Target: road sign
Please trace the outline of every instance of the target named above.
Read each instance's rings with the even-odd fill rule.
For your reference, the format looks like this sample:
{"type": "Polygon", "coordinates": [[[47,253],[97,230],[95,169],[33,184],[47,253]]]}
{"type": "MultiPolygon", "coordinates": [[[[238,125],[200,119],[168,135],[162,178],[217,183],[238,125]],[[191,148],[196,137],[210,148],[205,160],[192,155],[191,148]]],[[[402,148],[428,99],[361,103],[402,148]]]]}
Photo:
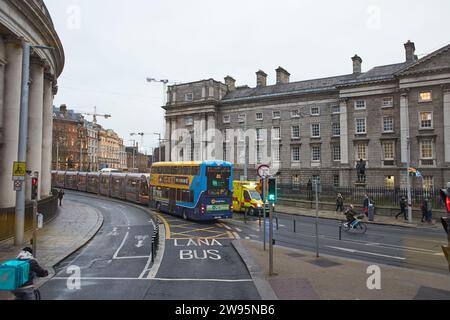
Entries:
{"type": "Polygon", "coordinates": [[[26,163],[24,162],[14,162],[13,167],[12,176],[14,181],[24,181],[26,176],[26,163]]]}
{"type": "Polygon", "coordinates": [[[267,165],[260,165],[257,170],[257,174],[258,174],[260,178],[268,177],[270,174],[270,167],[267,165]]]}
{"type": "Polygon", "coordinates": [[[22,181],[18,180],[16,181],[14,181],[14,191],[22,191],[22,181]]]}

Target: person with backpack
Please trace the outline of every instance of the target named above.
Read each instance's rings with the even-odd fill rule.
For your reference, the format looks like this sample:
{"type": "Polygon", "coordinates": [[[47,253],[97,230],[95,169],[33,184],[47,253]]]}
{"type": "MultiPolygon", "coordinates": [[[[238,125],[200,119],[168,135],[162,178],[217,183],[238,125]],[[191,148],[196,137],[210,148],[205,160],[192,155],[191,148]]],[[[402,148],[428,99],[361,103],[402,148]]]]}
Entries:
{"type": "Polygon", "coordinates": [[[33,285],[36,277],[48,277],[48,271],[42,268],[34,257],[32,249],[27,247],[21,251],[17,257],[17,260],[24,261],[29,261],[29,276],[28,281],[15,291],[12,292],[16,298],[16,300],[34,300],[34,294],[33,296],[34,290],[33,285]]]}

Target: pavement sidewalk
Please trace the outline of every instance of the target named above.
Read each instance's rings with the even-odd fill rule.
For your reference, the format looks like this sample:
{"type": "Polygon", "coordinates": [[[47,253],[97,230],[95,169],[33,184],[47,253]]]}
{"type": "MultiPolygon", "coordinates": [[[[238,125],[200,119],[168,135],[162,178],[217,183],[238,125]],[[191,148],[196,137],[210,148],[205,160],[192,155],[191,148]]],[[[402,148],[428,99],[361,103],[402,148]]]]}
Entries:
{"type": "Polygon", "coordinates": [[[246,264],[262,299],[297,300],[423,300],[431,299],[436,300],[450,300],[450,278],[448,274],[441,274],[383,265],[379,265],[381,272],[381,290],[370,290],[367,285],[370,275],[368,271],[369,263],[350,259],[327,256],[316,258],[315,254],[304,251],[276,246],[274,252],[274,276],[269,276],[269,265],[268,251],[264,251],[261,243],[253,240],[236,240],[232,243],[246,264]]]}
{"type": "Polygon", "coordinates": [[[247,265],[255,284],[263,299],[298,300],[425,300],[450,300],[450,275],[434,273],[384,265],[379,265],[381,272],[381,290],[370,290],[367,285],[368,279],[372,273],[368,273],[369,263],[350,259],[326,256],[317,259],[314,253],[276,246],[274,252],[274,271],[277,275],[269,276],[268,263],[268,251],[264,251],[261,243],[251,240],[234,240],[233,244],[247,265]]]}
{"type": "MultiPolygon", "coordinates": [[[[415,228],[443,228],[439,221],[434,220],[430,223],[423,223],[419,220],[414,218],[411,224],[406,221],[405,222],[403,217],[395,218],[395,216],[387,216],[375,215],[374,221],[370,223],[366,217],[364,222],[371,224],[387,225],[404,227],[415,228]]],[[[276,204],[276,212],[286,214],[303,216],[314,217],[316,216],[316,210],[314,209],[305,208],[292,206],[282,205],[276,204]]],[[[319,217],[325,219],[329,219],[346,221],[346,216],[342,213],[329,210],[319,210],[319,217]]]]}
{"type": "MultiPolygon", "coordinates": [[[[37,240],[37,260],[44,268],[49,269],[50,274],[48,278],[42,279],[43,283],[52,276],[52,272],[53,267],[83,246],[94,236],[103,224],[103,216],[99,211],[89,206],[70,200],[63,200],[63,206],[59,210],[57,217],[42,229],[38,231],[37,240]]],[[[24,246],[15,247],[12,239],[0,242],[0,262],[7,260],[14,259],[24,246]]],[[[12,296],[7,292],[0,291],[0,300],[8,299],[12,296]]],[[[25,238],[27,242],[32,238],[32,232],[26,232],[25,238]]],[[[36,286],[43,285],[40,281],[36,286]]]]}

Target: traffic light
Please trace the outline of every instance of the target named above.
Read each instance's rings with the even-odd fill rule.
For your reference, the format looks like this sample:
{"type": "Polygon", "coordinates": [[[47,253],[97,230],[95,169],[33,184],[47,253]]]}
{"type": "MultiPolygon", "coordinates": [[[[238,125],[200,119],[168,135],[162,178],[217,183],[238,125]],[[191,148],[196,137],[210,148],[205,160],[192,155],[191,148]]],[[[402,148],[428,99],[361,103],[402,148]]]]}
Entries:
{"type": "Polygon", "coordinates": [[[31,198],[32,200],[36,200],[38,195],[38,179],[37,177],[33,177],[32,180],[32,187],[31,198]]]}
{"type": "Polygon", "coordinates": [[[440,192],[442,200],[446,207],[448,213],[450,213],[450,182],[447,189],[441,189],[440,192]]]}
{"type": "Polygon", "coordinates": [[[276,178],[272,178],[274,177],[268,179],[268,193],[267,198],[269,202],[274,203],[277,201],[277,182],[276,178]]]}

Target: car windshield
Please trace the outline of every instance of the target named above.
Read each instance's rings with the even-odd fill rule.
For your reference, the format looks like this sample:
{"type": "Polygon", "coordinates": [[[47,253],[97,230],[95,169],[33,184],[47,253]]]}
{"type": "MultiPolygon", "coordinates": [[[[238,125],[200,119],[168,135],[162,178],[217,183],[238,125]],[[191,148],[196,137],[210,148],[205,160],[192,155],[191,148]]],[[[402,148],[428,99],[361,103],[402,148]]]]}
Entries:
{"type": "Polygon", "coordinates": [[[261,200],[261,197],[259,193],[255,190],[250,190],[249,192],[251,197],[253,200],[257,200],[257,201],[261,200]]]}

